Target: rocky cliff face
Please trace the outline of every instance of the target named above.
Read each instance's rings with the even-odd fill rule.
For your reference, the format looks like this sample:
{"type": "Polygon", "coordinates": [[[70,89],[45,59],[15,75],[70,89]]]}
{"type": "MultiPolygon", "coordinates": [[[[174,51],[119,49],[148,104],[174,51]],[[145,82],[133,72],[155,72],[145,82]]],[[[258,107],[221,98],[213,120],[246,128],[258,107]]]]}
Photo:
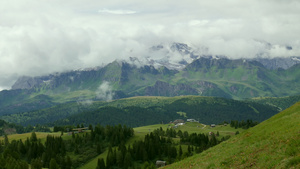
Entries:
{"type": "Polygon", "coordinates": [[[43,80],[40,78],[34,77],[36,78],[25,76],[21,77],[15,82],[15,83],[12,87],[13,90],[18,89],[30,89],[34,87],[34,86],[38,86],[39,84],[43,83],[43,80]]]}
{"type": "Polygon", "coordinates": [[[295,57],[287,57],[269,58],[254,58],[253,60],[260,62],[262,64],[268,69],[274,70],[279,68],[286,69],[290,68],[291,67],[296,64],[299,64],[300,62],[300,57],[299,57],[293,56],[295,57]]]}
{"type": "Polygon", "coordinates": [[[184,84],[172,85],[166,82],[160,81],[156,81],[155,85],[153,86],[146,87],[145,91],[145,95],[152,96],[171,96],[188,95],[197,95],[199,94],[197,90],[196,89],[189,86],[190,85],[184,84]]]}
{"type": "MultiPolygon", "coordinates": [[[[203,47],[192,47],[186,44],[182,43],[173,43],[171,44],[167,44],[154,46],[150,48],[149,56],[146,57],[151,61],[143,64],[159,65],[174,69],[180,70],[197,59],[202,58],[210,59],[211,60],[223,58],[228,58],[225,56],[216,56],[204,54],[210,49],[203,47]],[[157,55],[160,56],[159,59],[154,59],[157,55]],[[179,61],[178,58],[182,58],[179,61]]],[[[263,65],[268,69],[274,70],[279,68],[286,69],[291,67],[296,64],[300,63],[300,56],[286,57],[285,56],[279,57],[274,57],[270,56],[267,52],[272,49],[274,45],[264,42],[259,42],[264,44],[266,49],[265,53],[257,54],[257,58],[244,58],[246,59],[241,58],[241,60],[253,61],[257,61],[263,65]]],[[[286,50],[293,50],[292,46],[285,46],[286,50]]]]}

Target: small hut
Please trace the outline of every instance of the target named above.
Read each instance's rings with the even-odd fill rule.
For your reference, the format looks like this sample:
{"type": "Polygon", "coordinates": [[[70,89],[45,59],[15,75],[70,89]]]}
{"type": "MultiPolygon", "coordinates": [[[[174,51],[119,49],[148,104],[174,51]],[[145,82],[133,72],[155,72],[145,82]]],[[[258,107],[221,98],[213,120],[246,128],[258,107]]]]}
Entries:
{"type": "Polygon", "coordinates": [[[157,168],[162,167],[166,165],[166,161],[162,161],[158,160],[156,162],[156,166],[157,168]]]}

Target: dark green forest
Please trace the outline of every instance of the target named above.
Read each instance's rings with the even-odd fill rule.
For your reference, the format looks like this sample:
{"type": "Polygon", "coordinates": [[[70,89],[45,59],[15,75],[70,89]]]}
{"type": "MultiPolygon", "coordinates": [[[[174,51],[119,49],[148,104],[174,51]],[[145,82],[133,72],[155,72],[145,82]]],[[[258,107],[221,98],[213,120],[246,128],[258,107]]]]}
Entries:
{"type": "Polygon", "coordinates": [[[28,169],[28,163],[31,164],[31,169],[51,168],[58,168],[65,169],[76,168],[78,167],[88,160],[91,159],[100,154],[109,146],[116,146],[133,136],[134,133],[132,128],[120,125],[116,126],[108,126],[104,127],[100,125],[94,127],[90,126],[90,132],[78,133],[70,132],[71,136],[71,139],[63,140],[62,137],[47,136],[45,143],[38,139],[34,131],[29,139],[28,137],[24,142],[21,140],[15,140],[9,141],[6,135],[4,141],[1,142],[0,147],[0,168],[6,169],[15,168],[28,169]],[[71,159],[68,154],[74,154],[71,159]]]}
{"type": "MultiPolygon", "coordinates": [[[[56,125],[76,125],[82,123],[86,125],[99,123],[103,125],[110,125],[125,124],[132,127],[161,123],[161,122],[168,123],[168,122],[178,118],[186,118],[181,116],[176,112],[182,112],[186,113],[187,118],[194,118],[205,124],[213,123],[217,124],[224,121],[224,120],[229,121],[233,119],[238,120],[252,119],[252,120],[260,122],[279,112],[280,108],[267,103],[257,103],[259,100],[251,101],[240,101],[229,99],[214,97],[205,97],[185,96],[187,97],[161,98],[158,99],[152,98],[141,99],[137,98],[128,100],[124,99],[108,102],[94,102],[88,105],[82,104],[76,102],[58,105],[50,108],[29,112],[26,112],[2,116],[1,118],[7,121],[23,125],[23,126],[40,124],[41,125],[46,124],[51,126],[56,125]]],[[[292,98],[285,102],[294,102],[296,98],[292,98]]]]}
{"type": "Polygon", "coordinates": [[[32,132],[30,137],[24,141],[20,140],[13,140],[9,141],[6,134],[4,139],[0,144],[0,168],[6,169],[15,168],[26,169],[30,163],[32,169],[50,168],[51,169],[57,168],[64,169],[68,169],[80,167],[83,163],[103,153],[107,148],[108,152],[105,163],[103,159],[99,159],[97,169],[116,169],[139,168],[148,166],[153,168],[156,160],[164,160],[169,164],[181,160],[194,154],[199,153],[228,139],[231,136],[221,137],[217,134],[203,134],[189,133],[186,131],[176,130],[170,127],[165,130],[159,128],[145,135],[143,140],[134,141],[131,145],[125,146],[126,141],[134,135],[133,129],[129,127],[120,125],[113,126],[107,125],[106,127],[99,125],[82,128],[83,126],[78,125],[79,128],[68,126],[55,126],[56,130],[61,132],[62,135],[66,134],[70,135],[69,139],[64,139],[61,137],[48,135],[44,142],[36,136],[35,132],[32,132]],[[78,129],[89,129],[85,132],[78,132],[78,129]],[[187,150],[183,150],[182,146],[187,146],[187,150]],[[179,138],[179,142],[172,139],[179,138]],[[69,130],[69,132],[64,131],[69,130]]]}
{"type": "Polygon", "coordinates": [[[51,125],[74,125],[83,123],[85,125],[98,123],[105,125],[114,125],[120,123],[133,127],[162,123],[168,123],[173,120],[181,118],[182,119],[193,118],[198,120],[202,123],[207,124],[216,123],[216,124],[234,119],[238,120],[251,119],[255,121],[262,121],[279,112],[275,107],[252,102],[244,102],[227,99],[217,98],[206,100],[197,101],[199,100],[181,99],[173,102],[173,103],[162,106],[156,106],[144,108],[142,107],[132,106],[119,108],[115,107],[103,107],[93,111],[84,112],[70,116],[68,118],[51,123],[51,125]],[[186,117],[182,116],[176,112],[182,112],[186,113],[186,117]]]}
{"type": "Polygon", "coordinates": [[[117,169],[140,168],[152,168],[156,160],[161,160],[166,161],[167,164],[170,164],[176,161],[179,161],[194,154],[199,153],[224,141],[231,137],[229,136],[225,138],[224,137],[217,139],[217,135],[198,134],[194,133],[189,134],[187,131],[183,132],[180,130],[176,131],[175,129],[171,128],[165,131],[161,128],[155,130],[149,134],[145,135],[144,140],[136,141],[131,145],[130,144],[127,148],[124,144],[120,144],[117,148],[113,149],[109,146],[108,154],[106,158],[106,164],[104,163],[104,159],[99,159],[97,169],[113,168],[117,169]],[[188,146],[187,151],[183,151],[182,148],[183,144],[188,146]],[[177,138],[181,138],[179,143],[174,141],[173,138],[177,138]]]}
{"type": "Polygon", "coordinates": [[[34,131],[37,132],[50,132],[50,128],[48,126],[44,125],[40,125],[38,124],[35,126],[27,125],[25,128],[24,126],[12,123],[10,123],[0,119],[0,136],[8,134],[18,134],[30,132],[34,131]]]}

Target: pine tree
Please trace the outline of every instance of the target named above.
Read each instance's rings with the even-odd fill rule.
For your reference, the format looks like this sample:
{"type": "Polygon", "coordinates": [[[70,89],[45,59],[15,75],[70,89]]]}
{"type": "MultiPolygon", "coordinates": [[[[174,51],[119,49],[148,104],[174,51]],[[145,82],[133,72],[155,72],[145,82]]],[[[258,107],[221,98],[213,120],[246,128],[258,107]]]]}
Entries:
{"type": "Polygon", "coordinates": [[[6,148],[9,144],[9,141],[7,135],[5,134],[4,138],[5,136],[4,140],[4,144],[6,148]]]}
{"type": "Polygon", "coordinates": [[[189,156],[191,153],[191,148],[189,144],[188,146],[188,150],[189,156]]]}
{"type": "Polygon", "coordinates": [[[75,151],[74,152],[75,154],[79,154],[79,149],[77,143],[75,146],[75,151]]]}
{"type": "Polygon", "coordinates": [[[20,139],[18,143],[18,152],[20,152],[23,156],[26,152],[25,145],[23,143],[21,139],[20,139]]]}
{"type": "Polygon", "coordinates": [[[132,167],[132,161],[131,154],[128,152],[127,152],[124,159],[124,169],[126,169],[130,167],[131,165],[132,167]]]}
{"type": "Polygon", "coordinates": [[[179,158],[181,158],[183,153],[181,145],[179,147],[179,158]]]}
{"type": "Polygon", "coordinates": [[[98,159],[97,168],[95,169],[105,169],[105,165],[104,160],[105,159],[102,158],[98,159]]]}
{"type": "Polygon", "coordinates": [[[170,151],[169,156],[172,158],[176,158],[177,156],[177,152],[176,148],[172,146],[171,148],[170,146],[170,151]]]}
{"type": "Polygon", "coordinates": [[[57,165],[55,158],[54,160],[53,158],[50,160],[49,169],[59,169],[58,163],[57,165]]]}
{"type": "Polygon", "coordinates": [[[218,142],[214,134],[212,135],[211,136],[210,145],[211,147],[217,145],[218,143],[218,142]]]}
{"type": "Polygon", "coordinates": [[[123,162],[124,160],[123,155],[121,151],[118,151],[116,155],[116,161],[118,165],[118,167],[122,168],[123,166],[123,162]]]}
{"type": "Polygon", "coordinates": [[[41,161],[41,158],[36,158],[38,159],[32,159],[31,162],[31,169],[42,169],[43,165],[41,161]]]}
{"type": "Polygon", "coordinates": [[[46,152],[45,151],[42,155],[43,167],[48,168],[49,165],[48,156],[46,152]]]}
{"type": "Polygon", "coordinates": [[[114,159],[113,154],[112,148],[113,147],[109,146],[108,155],[107,153],[106,161],[106,165],[108,168],[113,166],[114,165],[114,161],[113,157],[114,159]]]}
{"type": "Polygon", "coordinates": [[[62,156],[60,163],[61,169],[66,169],[66,161],[65,156],[62,156]]]}
{"type": "Polygon", "coordinates": [[[150,165],[149,162],[146,161],[146,163],[145,161],[142,167],[142,169],[149,169],[150,165]]]}
{"type": "Polygon", "coordinates": [[[37,137],[35,132],[32,132],[30,139],[31,142],[36,142],[37,141],[37,137]]]}
{"type": "Polygon", "coordinates": [[[71,169],[72,163],[71,159],[68,155],[66,161],[66,169],[71,169]]]}
{"type": "Polygon", "coordinates": [[[102,150],[102,145],[101,144],[97,144],[97,153],[100,154],[101,154],[102,150]]]}

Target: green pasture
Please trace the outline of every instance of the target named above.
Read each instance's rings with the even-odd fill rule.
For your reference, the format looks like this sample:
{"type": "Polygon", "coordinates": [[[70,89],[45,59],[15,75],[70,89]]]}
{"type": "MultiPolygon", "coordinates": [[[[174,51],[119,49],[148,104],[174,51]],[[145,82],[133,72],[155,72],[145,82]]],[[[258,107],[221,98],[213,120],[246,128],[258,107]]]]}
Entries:
{"type": "MultiPolygon", "coordinates": [[[[9,141],[16,140],[20,140],[20,139],[24,142],[26,139],[31,137],[31,133],[25,133],[21,134],[17,134],[9,135],[7,136],[9,141]]],[[[41,139],[42,142],[45,142],[47,136],[50,135],[56,136],[60,136],[62,134],[59,132],[52,133],[46,132],[35,132],[38,139],[41,139]]],[[[3,141],[4,140],[4,136],[2,137],[0,137],[0,141],[3,141]]]]}

